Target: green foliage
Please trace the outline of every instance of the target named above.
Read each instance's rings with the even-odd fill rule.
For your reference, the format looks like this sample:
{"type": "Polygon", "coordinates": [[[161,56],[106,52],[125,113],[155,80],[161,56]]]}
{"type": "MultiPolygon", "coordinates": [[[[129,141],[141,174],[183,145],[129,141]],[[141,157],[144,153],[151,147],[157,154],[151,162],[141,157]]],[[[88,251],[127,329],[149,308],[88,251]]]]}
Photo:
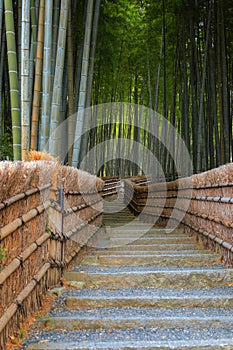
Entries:
{"type": "Polygon", "coordinates": [[[0,272],[2,268],[2,261],[5,260],[6,260],[6,253],[7,249],[5,248],[0,248],[0,272]]]}
{"type": "Polygon", "coordinates": [[[49,224],[49,218],[46,219],[46,223],[45,232],[47,233],[51,233],[51,230],[49,224]]]}
{"type": "Polygon", "coordinates": [[[25,329],[21,329],[20,332],[20,338],[23,339],[26,332],[26,330],[25,329]]]}
{"type": "Polygon", "coordinates": [[[12,135],[9,133],[4,133],[0,138],[0,160],[13,160],[13,152],[12,139],[12,135]]]}

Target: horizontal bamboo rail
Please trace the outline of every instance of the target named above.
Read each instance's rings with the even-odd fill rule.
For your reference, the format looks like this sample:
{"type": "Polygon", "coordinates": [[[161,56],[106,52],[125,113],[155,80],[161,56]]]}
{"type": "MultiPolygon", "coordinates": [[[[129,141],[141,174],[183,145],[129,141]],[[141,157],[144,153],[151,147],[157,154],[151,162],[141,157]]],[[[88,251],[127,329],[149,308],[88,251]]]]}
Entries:
{"type": "Polygon", "coordinates": [[[121,182],[119,177],[117,176],[114,176],[110,177],[103,177],[102,179],[104,182],[104,186],[101,192],[101,194],[103,198],[109,196],[117,194],[121,187],[121,182]]]}
{"type": "MultiPolygon", "coordinates": [[[[101,180],[90,175],[69,167],[61,167],[46,163],[48,170],[50,181],[41,185],[37,184],[40,177],[40,165],[42,174],[47,175],[43,162],[30,171],[30,177],[36,176],[27,183],[33,183],[35,187],[28,188],[23,184],[24,191],[6,199],[6,185],[4,189],[4,199],[0,204],[0,248],[5,250],[6,259],[0,261],[0,348],[4,348],[9,337],[19,331],[22,321],[38,309],[41,305],[47,289],[59,284],[62,272],[81,250],[85,249],[95,241],[102,225],[102,198],[100,194],[104,184],[101,180]],[[84,186],[84,189],[77,185],[77,177],[84,186]],[[65,173],[65,188],[60,180],[64,178],[65,173]],[[87,180],[83,176],[87,176],[87,180]]],[[[27,180],[26,175],[20,177],[20,171],[24,171],[25,164],[27,174],[30,163],[20,163],[20,169],[18,179],[27,180]]]]}

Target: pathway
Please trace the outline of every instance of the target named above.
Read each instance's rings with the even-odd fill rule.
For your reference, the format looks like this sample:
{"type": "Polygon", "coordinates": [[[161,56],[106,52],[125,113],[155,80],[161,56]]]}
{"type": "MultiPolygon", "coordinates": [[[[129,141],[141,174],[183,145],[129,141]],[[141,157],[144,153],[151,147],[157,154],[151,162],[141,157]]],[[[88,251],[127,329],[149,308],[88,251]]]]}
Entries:
{"type": "Polygon", "coordinates": [[[44,323],[51,328],[34,333],[27,344],[27,349],[171,349],[233,349],[233,290],[231,286],[233,279],[233,269],[227,268],[219,264],[220,256],[203,250],[194,242],[193,238],[187,237],[180,229],[170,232],[153,226],[147,233],[142,234],[146,226],[133,217],[127,208],[120,211],[123,202],[110,201],[105,204],[109,214],[104,214],[104,221],[106,228],[106,234],[95,249],[90,253],[70,271],[65,274],[67,281],[78,281],[84,289],[67,290],[63,296],[57,299],[54,307],[51,311],[44,323]]]}

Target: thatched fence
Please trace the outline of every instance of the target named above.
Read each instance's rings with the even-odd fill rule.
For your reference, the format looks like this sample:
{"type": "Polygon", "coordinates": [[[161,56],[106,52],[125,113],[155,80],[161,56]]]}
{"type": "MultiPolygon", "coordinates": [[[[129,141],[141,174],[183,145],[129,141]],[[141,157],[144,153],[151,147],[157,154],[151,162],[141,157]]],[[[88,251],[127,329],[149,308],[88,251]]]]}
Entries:
{"type": "Polygon", "coordinates": [[[83,247],[91,246],[94,242],[102,224],[102,199],[100,193],[104,185],[103,181],[86,173],[70,167],[63,167],[54,162],[46,161],[37,161],[33,162],[0,162],[0,182],[1,186],[0,203],[0,295],[0,348],[4,348],[9,336],[18,331],[22,322],[42,305],[43,297],[49,288],[58,284],[61,277],[62,271],[83,247]]]}
{"type": "Polygon", "coordinates": [[[146,185],[142,184],[146,179],[142,177],[137,177],[125,180],[125,201],[136,215],[139,215],[140,219],[149,223],[155,223],[161,226],[171,228],[180,225],[189,235],[195,235],[197,240],[203,243],[205,248],[216,250],[222,254],[224,263],[233,265],[233,164],[229,164],[206,172],[186,178],[177,180],[172,182],[152,184],[146,185]]]}
{"type": "Polygon", "coordinates": [[[108,176],[110,177],[105,176],[107,177],[102,177],[102,179],[104,182],[104,186],[102,191],[102,195],[103,199],[105,197],[111,196],[117,194],[121,187],[121,182],[119,177],[117,176],[108,176]]]}

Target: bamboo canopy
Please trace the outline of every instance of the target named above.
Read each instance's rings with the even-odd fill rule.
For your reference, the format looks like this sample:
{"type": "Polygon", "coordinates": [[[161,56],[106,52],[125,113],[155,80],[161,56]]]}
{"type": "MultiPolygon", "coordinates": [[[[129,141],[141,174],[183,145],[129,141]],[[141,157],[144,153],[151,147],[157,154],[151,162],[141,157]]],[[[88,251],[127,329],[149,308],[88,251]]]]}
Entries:
{"type": "Polygon", "coordinates": [[[153,174],[159,173],[159,163],[167,179],[176,179],[176,161],[167,150],[167,143],[179,152],[178,134],[183,140],[192,158],[194,172],[198,173],[232,161],[232,122],[231,118],[232,90],[231,78],[232,74],[232,6],[230,0],[189,2],[137,1],[83,0],[79,1],[51,0],[0,0],[0,137],[3,141],[0,148],[0,159],[26,160],[29,150],[46,150],[60,159],[62,163],[72,165],[105,176],[119,175],[123,177],[142,174],[151,169],[149,163],[156,169],[153,174]],[[154,112],[162,115],[170,124],[161,126],[152,116],[154,112]],[[109,104],[109,108],[101,114],[96,110],[104,104],[109,104]],[[114,114],[114,103],[123,103],[118,114],[114,114]],[[136,141],[127,148],[122,139],[136,141]],[[144,169],[139,168],[142,159],[149,165],[144,169]],[[157,129],[161,135],[162,143],[154,135],[157,129]],[[177,135],[171,135],[171,125],[175,128],[177,135]],[[112,139],[111,147],[104,141],[112,139]],[[106,143],[102,150],[97,145],[106,143]],[[156,159],[150,160],[150,151],[156,159]],[[135,160],[129,159],[133,153],[135,160]],[[139,145],[143,146],[142,152],[139,145]]]}

